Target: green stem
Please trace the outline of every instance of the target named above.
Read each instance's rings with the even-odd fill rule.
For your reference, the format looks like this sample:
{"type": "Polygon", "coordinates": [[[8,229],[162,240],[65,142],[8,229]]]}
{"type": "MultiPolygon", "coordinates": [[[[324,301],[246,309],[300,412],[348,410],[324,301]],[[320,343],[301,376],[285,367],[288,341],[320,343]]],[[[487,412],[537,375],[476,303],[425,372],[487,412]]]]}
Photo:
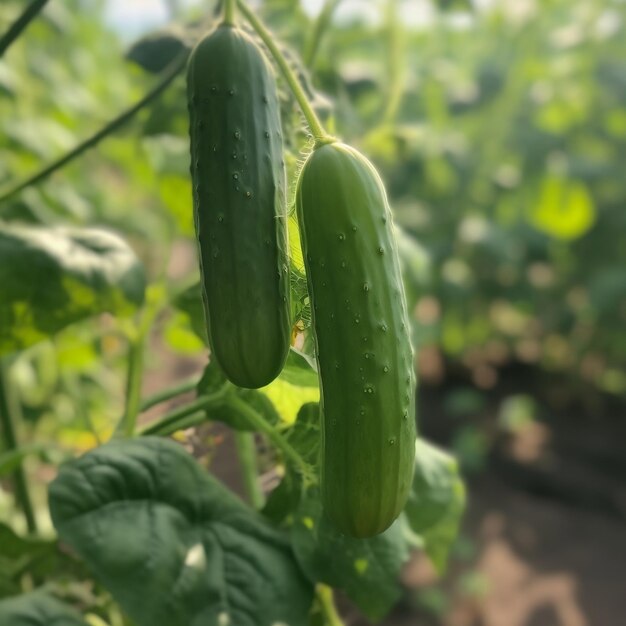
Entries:
{"type": "Polygon", "coordinates": [[[276,44],[271,33],[249,7],[241,0],[237,0],[237,6],[264,43],[275,60],[299,105],[314,137],[316,146],[336,141],[336,139],[328,134],[323,127],[321,122],[308,100],[306,95],[296,76],[282,53],[276,44]]]}
{"type": "Polygon", "coordinates": [[[163,437],[167,437],[179,431],[186,430],[200,425],[208,421],[207,412],[204,410],[189,414],[161,427],[158,431],[148,432],[148,430],[140,432],[140,436],[148,436],[150,435],[163,437]]]}
{"type": "MultiPolygon", "coordinates": [[[[17,451],[19,447],[14,423],[19,417],[20,410],[15,398],[11,394],[9,386],[7,365],[0,358],[0,422],[2,426],[7,451],[17,451]]],[[[22,463],[20,462],[14,473],[14,483],[16,500],[21,507],[24,514],[29,532],[33,534],[37,532],[37,525],[33,507],[30,497],[26,476],[22,463]]]]}
{"type": "Polygon", "coordinates": [[[151,408],[161,403],[184,393],[187,393],[194,390],[198,383],[197,376],[162,391],[154,394],[141,401],[140,408],[140,412],[146,411],[151,408]]]}
{"type": "Polygon", "coordinates": [[[146,333],[140,331],[135,338],[134,336],[130,341],[128,357],[128,367],[126,385],[126,394],[125,413],[123,418],[118,427],[118,433],[126,437],[132,437],[135,431],[136,423],[140,411],[141,399],[141,388],[143,376],[145,344],[146,333]]]}
{"type": "Polygon", "coordinates": [[[383,116],[383,120],[386,124],[392,122],[398,112],[404,93],[404,82],[403,59],[405,34],[398,15],[398,0],[390,0],[388,4],[387,25],[388,67],[388,95],[387,104],[383,116]]]}
{"type": "Polygon", "coordinates": [[[306,67],[311,68],[313,67],[324,35],[330,25],[332,18],[334,12],[342,0],[326,0],[326,1],[317,18],[314,25],[311,38],[308,41],[303,57],[304,62],[306,67]]]}
{"type": "Polygon", "coordinates": [[[316,588],[316,596],[324,617],[325,622],[325,626],[346,626],[338,613],[334,602],[333,589],[326,585],[318,584],[316,588]]]}
{"type": "Polygon", "coordinates": [[[236,0],[225,0],[224,7],[224,14],[223,23],[230,25],[235,25],[235,16],[236,0]]]}
{"type": "Polygon", "coordinates": [[[28,25],[38,14],[45,5],[48,0],[34,0],[26,8],[23,12],[9,28],[5,35],[0,40],[0,59],[6,51],[28,25]]]}
{"type": "Polygon", "coordinates": [[[128,121],[144,107],[159,96],[185,67],[188,54],[184,52],[168,66],[160,82],[134,105],[109,122],[100,130],[64,155],[25,180],[18,183],[11,188],[0,194],[0,204],[24,189],[39,183],[83,153],[94,146],[107,136],[111,134],[128,121]]]}
{"type": "Polygon", "coordinates": [[[201,416],[197,423],[207,420],[206,410],[223,402],[227,391],[226,385],[213,394],[202,396],[190,403],[176,409],[141,430],[139,434],[143,436],[150,435],[161,435],[170,434],[180,429],[179,423],[185,419],[185,428],[190,427],[186,418],[197,415],[201,416]]]}
{"type": "Polygon", "coordinates": [[[238,456],[243,476],[245,490],[251,505],[258,510],[262,508],[264,503],[264,496],[258,481],[256,450],[254,439],[254,434],[249,432],[234,431],[234,438],[238,456]]]}
{"type": "Polygon", "coordinates": [[[270,424],[254,409],[234,394],[229,396],[228,403],[232,408],[240,413],[256,431],[263,433],[283,454],[289,461],[301,471],[304,476],[308,476],[310,472],[310,468],[298,453],[276,429],[270,424]]]}

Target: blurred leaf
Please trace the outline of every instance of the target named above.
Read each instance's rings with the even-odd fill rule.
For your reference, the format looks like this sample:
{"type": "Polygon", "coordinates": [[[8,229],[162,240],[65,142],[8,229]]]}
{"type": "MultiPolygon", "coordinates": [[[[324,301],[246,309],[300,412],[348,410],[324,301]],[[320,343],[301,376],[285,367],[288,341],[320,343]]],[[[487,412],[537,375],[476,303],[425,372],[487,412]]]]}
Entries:
{"type": "Polygon", "coordinates": [[[318,388],[319,382],[317,373],[305,355],[293,348],[291,348],[288,355],[287,360],[279,377],[291,385],[301,387],[313,387],[318,388]]]}
{"type": "Polygon", "coordinates": [[[271,491],[261,512],[264,516],[277,526],[286,521],[297,506],[301,496],[302,486],[302,482],[299,477],[294,473],[288,472],[282,479],[280,483],[271,491]]]}
{"type": "Polygon", "coordinates": [[[587,187],[584,183],[565,179],[560,177],[553,176],[544,178],[537,205],[533,209],[531,215],[532,224],[538,229],[553,237],[566,240],[577,239],[589,231],[595,220],[595,205],[587,187]]]}
{"type": "Polygon", "coordinates": [[[86,317],[107,311],[117,314],[128,314],[143,302],[145,283],[143,268],[130,248],[117,236],[105,231],[94,229],[48,228],[17,226],[0,223],[0,354],[23,349],[57,332],[69,324],[86,317]]]}
{"type": "Polygon", "coordinates": [[[132,44],[126,54],[127,59],[135,63],[148,72],[153,73],[158,73],[162,71],[184,51],[190,51],[190,47],[186,41],[184,32],[174,28],[169,28],[147,34],[132,44]]]}
{"type": "Polygon", "coordinates": [[[499,410],[498,419],[499,424],[503,430],[510,432],[519,432],[535,421],[537,409],[536,403],[532,396],[525,394],[518,394],[507,397],[503,400],[499,410]]]}
{"type": "Polygon", "coordinates": [[[177,232],[188,237],[194,237],[194,232],[193,214],[191,208],[191,183],[188,175],[183,176],[179,175],[164,175],[159,177],[158,187],[160,196],[169,213],[173,218],[177,232]]]}
{"type": "Polygon", "coordinates": [[[311,386],[307,380],[305,384],[292,384],[279,377],[267,386],[262,388],[261,392],[271,401],[284,424],[293,424],[302,405],[308,402],[315,402],[319,401],[320,395],[319,388],[311,386]]]}
{"type": "MultiPolygon", "coordinates": [[[[20,592],[22,577],[26,574],[42,579],[47,578],[51,580],[56,577],[62,578],[68,575],[83,575],[81,569],[71,557],[60,550],[56,540],[44,539],[32,537],[21,537],[5,524],[0,523],[0,597],[20,592]]],[[[0,623],[14,624],[11,622],[3,622],[0,617],[0,623]]]]}
{"type": "Polygon", "coordinates": [[[208,345],[208,341],[204,311],[201,292],[201,283],[198,281],[177,295],[173,302],[173,306],[187,314],[189,318],[192,329],[205,345],[208,345]]]}
{"type": "MultiPolygon", "coordinates": [[[[161,134],[147,137],[143,139],[142,143],[152,167],[157,174],[175,174],[189,179],[189,169],[190,155],[189,142],[187,137],[181,137],[170,134],[161,134]]],[[[190,192],[187,199],[189,207],[191,205],[191,194],[190,192]]]]}
{"type": "Polygon", "coordinates": [[[320,408],[318,403],[314,402],[310,402],[302,405],[293,426],[289,429],[286,436],[287,440],[306,462],[313,466],[317,466],[321,440],[320,425],[320,408]]]}
{"type": "Polygon", "coordinates": [[[58,447],[54,444],[37,443],[21,446],[14,450],[4,452],[0,452],[0,477],[5,476],[17,469],[24,459],[26,457],[33,454],[39,454],[51,451],[57,451],[58,447]]]}
{"type": "Polygon", "coordinates": [[[446,413],[454,417],[468,416],[473,414],[477,414],[484,410],[486,404],[486,400],[484,394],[472,388],[463,388],[451,390],[446,393],[444,400],[444,409],[446,413]]]}
{"type": "Polygon", "coordinates": [[[43,591],[36,591],[0,601],[0,623],[10,626],[88,626],[81,616],[73,609],[54,597],[43,591]]]}
{"type": "Polygon", "coordinates": [[[149,437],[109,443],[64,466],[50,488],[50,508],[53,521],[59,534],[85,561],[127,614],[140,626],[166,623],[170,626],[186,626],[194,622],[215,626],[228,622],[242,626],[270,626],[278,622],[305,626],[312,599],[312,586],[304,580],[285,538],[212,477],[181,447],[168,440],[149,437]]]}
{"type": "Polygon", "coordinates": [[[423,539],[426,551],[438,571],[444,571],[448,554],[453,542],[456,538],[459,526],[465,507],[465,488],[460,476],[456,460],[451,456],[419,438],[416,442],[416,461],[412,489],[405,510],[407,520],[412,530],[423,539]]]}
{"type": "Polygon", "coordinates": [[[306,575],[312,581],[319,581],[344,591],[368,618],[375,621],[382,619],[401,596],[401,588],[398,580],[401,568],[408,559],[410,546],[406,539],[403,518],[398,519],[386,532],[371,539],[356,539],[337,533],[323,515],[317,492],[311,491],[298,507],[291,529],[291,538],[296,557],[306,575]]]}
{"type": "Polygon", "coordinates": [[[431,259],[429,254],[426,249],[419,244],[417,240],[406,232],[400,227],[396,225],[395,230],[405,287],[410,296],[410,300],[414,302],[423,294],[424,288],[431,282],[431,259]]]}
{"type": "Polygon", "coordinates": [[[168,319],[163,332],[163,336],[167,344],[178,353],[194,355],[204,350],[205,346],[198,336],[192,330],[188,318],[185,314],[177,312],[168,319]]]}

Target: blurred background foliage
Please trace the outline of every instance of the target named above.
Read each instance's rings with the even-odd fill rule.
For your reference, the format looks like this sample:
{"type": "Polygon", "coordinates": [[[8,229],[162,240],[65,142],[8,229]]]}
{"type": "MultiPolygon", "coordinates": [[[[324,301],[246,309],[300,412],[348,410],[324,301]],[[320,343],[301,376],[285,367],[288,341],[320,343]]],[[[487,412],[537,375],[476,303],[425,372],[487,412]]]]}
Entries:
{"type": "MultiPolygon", "coordinates": [[[[413,2],[377,3],[379,22],[357,12],[345,15],[320,37],[318,52],[312,54],[311,16],[292,0],[267,0],[261,11],[280,37],[313,65],[311,73],[321,109],[339,135],[363,149],[382,171],[398,221],[423,247],[425,267],[413,286],[419,345],[440,347],[447,357],[481,364],[476,382],[486,386],[495,380],[490,367],[514,359],[582,377],[608,392],[623,393],[626,383],[621,367],[626,351],[626,261],[623,163],[626,155],[625,3],[594,0],[494,3],[484,8],[448,3],[432,6],[428,23],[405,32],[403,16],[413,9],[413,2]]],[[[125,62],[123,44],[102,18],[107,2],[71,1],[51,4],[0,64],[0,182],[8,186],[90,134],[146,91],[153,77],[131,60],[125,62]]],[[[39,187],[28,189],[1,209],[2,218],[48,223],[101,224],[118,229],[134,239],[155,275],[162,272],[176,238],[192,238],[187,148],[183,78],[127,126],[39,187]]],[[[178,33],[193,41],[193,12],[178,7],[178,33]]],[[[0,24],[8,24],[21,3],[3,2],[0,24]]],[[[147,68],[160,47],[169,59],[166,38],[149,50],[147,68]]],[[[302,145],[290,146],[296,156],[302,145]]]]}
{"type": "MultiPolygon", "coordinates": [[[[537,449],[554,414],[534,383],[558,381],[568,400],[600,396],[623,400],[626,389],[626,176],[626,2],[622,0],[371,0],[266,0],[252,3],[292,54],[317,109],[331,130],[372,158],[383,177],[396,218],[413,321],[422,396],[429,383],[445,390],[418,418],[427,434],[451,444],[468,475],[485,470],[495,438],[528,431],[537,449]],[[522,373],[517,386],[502,382],[507,368],[522,373]],[[432,423],[446,417],[452,431],[441,437],[432,423]]],[[[40,184],[0,201],[0,220],[48,225],[102,226],[123,235],[144,263],[149,283],[144,310],[129,320],[105,314],[76,324],[14,356],[10,374],[22,408],[21,438],[41,530],[51,531],[44,490],[60,460],[107,440],[122,412],[129,339],[141,321],[154,316],[143,390],[149,394],[201,370],[205,360],[193,233],[184,77],[180,75],[169,88],[118,130],[40,184]]],[[[134,29],[110,18],[114,0],[53,0],[0,61],[0,198],[14,186],[100,129],[155,87],[172,59],[210,27],[218,0],[170,0],[130,3],[142,26],[134,29]],[[148,12],[160,6],[158,21],[148,12]]],[[[556,473],[573,481],[560,490],[570,499],[605,507],[598,485],[606,489],[607,510],[614,505],[624,454],[601,441],[580,467],[550,462],[556,473]]],[[[479,572],[463,572],[451,590],[423,584],[415,603],[441,617],[456,597],[480,599],[489,592],[479,572]]],[[[308,142],[298,109],[281,82],[291,188],[308,142]]],[[[292,421],[302,401],[317,400],[317,390],[283,378],[266,391],[285,420],[292,421]]],[[[308,324],[295,220],[290,222],[295,278],[294,320],[300,330],[308,324]]],[[[607,424],[593,421],[585,408],[566,416],[586,442],[607,424]]],[[[0,486],[0,520],[24,531],[10,491],[0,486]]],[[[21,0],[0,2],[0,33],[4,31],[27,3],[21,0]]],[[[222,434],[191,439],[207,460],[219,455],[222,434]]],[[[476,557],[475,537],[460,536],[454,559],[466,564],[476,557]]],[[[0,454],[0,481],[16,467],[16,457],[0,454]]]]}
{"type": "MultiPolygon", "coordinates": [[[[581,380],[594,389],[621,397],[626,390],[625,358],[626,288],[626,179],[622,173],[626,158],[626,3],[620,0],[518,0],[514,2],[436,2],[417,4],[411,1],[356,3],[327,2],[326,21],[296,0],[268,0],[254,4],[282,41],[304,61],[300,70],[318,110],[334,132],[366,153],[381,171],[399,225],[421,375],[425,381],[445,380],[448,364],[466,369],[479,390],[496,387],[501,366],[519,362],[564,375],[574,389],[581,380]]],[[[148,91],[171,60],[209,26],[218,2],[164,2],[172,23],[131,45],[104,19],[109,5],[105,0],[51,2],[0,62],[0,194],[102,127],[148,91]]],[[[0,219],[45,224],[106,226],[124,235],[145,262],[149,278],[148,304],[164,301],[196,280],[189,176],[185,86],[183,75],[116,133],[36,187],[30,187],[0,204],[0,219]]],[[[19,355],[11,371],[29,424],[57,455],[67,446],[88,448],[108,436],[122,408],[126,321],[104,316],[72,327],[19,355]]],[[[203,355],[203,342],[193,333],[193,316],[166,306],[159,312],[149,371],[163,371],[176,354],[181,359],[203,355]]],[[[297,109],[283,85],[284,113],[292,186],[307,138],[297,109]]],[[[486,444],[480,431],[464,431],[456,443],[470,467],[486,444]]],[[[482,406],[474,393],[452,396],[445,410],[462,413],[482,406]]],[[[0,31],[7,28],[25,3],[7,0],[0,5],[0,31]]],[[[528,397],[502,408],[504,426],[515,425],[528,397]]],[[[0,496],[0,518],[8,509],[6,492],[0,496]]]]}

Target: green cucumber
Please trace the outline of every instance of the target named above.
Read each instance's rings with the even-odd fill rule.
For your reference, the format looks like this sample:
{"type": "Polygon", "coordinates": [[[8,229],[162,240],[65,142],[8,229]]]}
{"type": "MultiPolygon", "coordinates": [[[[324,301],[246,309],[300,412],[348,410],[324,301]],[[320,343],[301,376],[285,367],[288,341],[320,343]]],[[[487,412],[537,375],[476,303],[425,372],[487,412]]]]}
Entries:
{"type": "Polygon", "coordinates": [[[290,342],[289,271],[286,221],[285,176],[279,103],[274,73],[262,50],[244,31],[224,23],[202,39],[190,55],[187,75],[194,210],[208,336],[213,356],[231,382],[241,387],[258,388],[271,382],[281,371],[288,353],[290,342]]]}
{"type": "Polygon", "coordinates": [[[415,453],[415,377],[407,311],[391,215],[382,181],[371,163],[357,151],[343,143],[329,143],[314,150],[305,162],[297,184],[296,202],[312,312],[322,396],[322,454],[321,483],[324,508],[328,517],[340,531],[355,537],[369,537],[384,531],[400,513],[407,499],[411,486],[415,453]]]}

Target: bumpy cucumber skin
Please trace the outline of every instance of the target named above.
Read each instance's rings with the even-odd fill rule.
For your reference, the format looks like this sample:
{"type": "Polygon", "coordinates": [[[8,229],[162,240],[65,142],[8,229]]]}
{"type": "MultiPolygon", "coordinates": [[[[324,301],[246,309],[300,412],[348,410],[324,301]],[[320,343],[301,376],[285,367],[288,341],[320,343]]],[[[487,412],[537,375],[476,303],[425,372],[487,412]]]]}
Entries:
{"type": "Polygon", "coordinates": [[[279,105],[274,74],[263,52],[245,32],[228,25],[221,25],[202,39],[191,54],[187,74],[194,214],[199,252],[207,327],[212,354],[230,381],[241,387],[258,388],[271,382],[281,371],[289,350],[290,331],[288,248],[286,224],[286,182],[279,105]]]}
{"type": "Polygon", "coordinates": [[[415,377],[407,311],[391,215],[382,181],[369,161],[357,151],[345,144],[331,143],[316,149],[305,163],[297,185],[296,202],[312,309],[322,396],[322,496],[326,515],[340,531],[355,537],[369,537],[384,531],[397,517],[405,504],[411,486],[415,454],[415,377]]]}

